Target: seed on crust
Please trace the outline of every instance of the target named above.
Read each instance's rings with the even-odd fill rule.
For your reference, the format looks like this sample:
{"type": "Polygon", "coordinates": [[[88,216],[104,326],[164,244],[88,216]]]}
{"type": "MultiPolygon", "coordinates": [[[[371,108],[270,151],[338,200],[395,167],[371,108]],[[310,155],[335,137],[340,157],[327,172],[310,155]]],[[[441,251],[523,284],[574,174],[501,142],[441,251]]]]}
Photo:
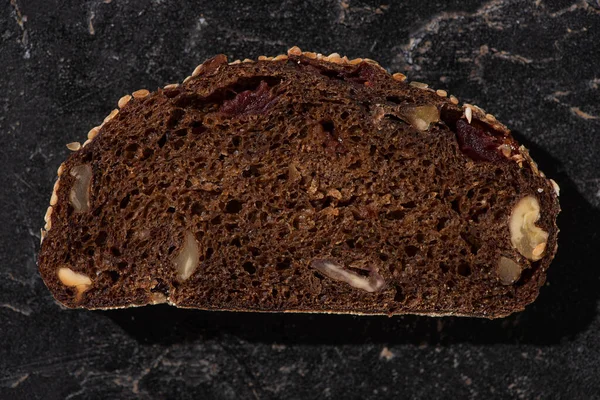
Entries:
{"type": "Polygon", "coordinates": [[[302,55],[302,51],[301,50],[298,46],[294,46],[287,50],[288,55],[293,55],[298,56],[302,55]]]}
{"type": "Polygon", "coordinates": [[[359,64],[363,62],[363,59],[361,58],[356,58],[354,59],[349,61],[349,64],[354,65],[359,64]]]}
{"type": "Polygon", "coordinates": [[[488,113],[488,114],[485,115],[485,118],[490,121],[496,121],[495,115],[494,117],[493,115],[488,113]]]}
{"type": "Polygon", "coordinates": [[[203,69],[204,69],[203,64],[201,64],[197,66],[192,73],[192,75],[190,76],[194,77],[198,76],[202,73],[203,69]]]}
{"type": "Polygon", "coordinates": [[[238,59],[236,60],[235,60],[229,63],[229,65],[234,65],[239,64],[242,62],[240,61],[242,60],[238,59]]]}
{"type": "Polygon", "coordinates": [[[141,89],[132,93],[132,96],[137,99],[139,98],[143,98],[149,95],[151,93],[146,89],[141,89]]]}
{"type": "Polygon", "coordinates": [[[428,84],[416,81],[412,81],[411,83],[410,81],[410,86],[416,87],[421,89],[425,89],[428,88],[428,84]]]}
{"type": "Polygon", "coordinates": [[[449,98],[451,103],[456,105],[459,104],[459,99],[452,95],[449,98]]]}
{"type": "Polygon", "coordinates": [[[313,52],[303,52],[302,54],[307,57],[312,59],[316,59],[317,58],[317,54],[313,52]]]}
{"type": "Polygon", "coordinates": [[[447,91],[441,89],[437,89],[439,90],[436,90],[436,94],[441,97],[447,97],[447,91]]]}
{"type": "Polygon", "coordinates": [[[121,108],[122,108],[131,100],[132,96],[130,95],[126,95],[122,97],[121,97],[118,102],[118,107],[121,108]]]}
{"type": "Polygon", "coordinates": [[[288,59],[288,56],[283,54],[279,55],[273,58],[272,61],[283,61],[288,59]]]}
{"type": "Polygon", "coordinates": [[[247,58],[242,61],[244,63],[250,63],[255,62],[251,59],[247,58]]]}
{"type": "Polygon", "coordinates": [[[467,106],[464,111],[464,114],[469,124],[471,123],[472,119],[472,110],[471,108],[467,106]]]}
{"type": "MultiPolygon", "coordinates": [[[[114,109],[104,120],[103,123],[106,123],[113,119],[119,112],[119,110],[118,109],[114,109]]],[[[89,136],[88,137],[89,139],[89,136]]]]}
{"type": "Polygon", "coordinates": [[[95,138],[98,134],[100,130],[100,128],[98,127],[94,127],[88,132],[87,137],[87,138],[91,140],[95,138]]]}
{"type": "Polygon", "coordinates": [[[550,179],[550,182],[557,196],[561,195],[560,194],[560,188],[556,181],[555,181],[552,179],[550,179]]]}
{"type": "Polygon", "coordinates": [[[394,80],[402,82],[406,80],[407,79],[406,75],[403,74],[398,72],[393,74],[392,77],[394,80]]]}
{"type": "Polygon", "coordinates": [[[59,187],[60,178],[58,178],[55,183],[53,189],[52,195],[50,201],[50,205],[53,206],[57,204],[58,200],[57,192],[59,187]]]}
{"type": "Polygon", "coordinates": [[[328,56],[329,61],[335,63],[341,63],[341,56],[337,53],[333,53],[328,56]]]}
{"type": "Polygon", "coordinates": [[[78,151],[81,147],[81,143],[79,142],[71,142],[66,145],[67,148],[72,151],[78,151]]]}
{"type": "Polygon", "coordinates": [[[44,217],[44,221],[47,222],[50,220],[53,211],[53,207],[51,206],[50,205],[47,209],[46,213],[44,217]]]}
{"type": "Polygon", "coordinates": [[[162,88],[168,90],[170,89],[174,89],[180,86],[179,85],[178,83],[172,83],[174,84],[169,84],[163,87],[165,88],[162,88]]]}
{"type": "Polygon", "coordinates": [[[192,78],[192,76],[190,76],[186,77],[183,81],[183,84],[187,84],[192,78]]]}
{"type": "Polygon", "coordinates": [[[64,163],[61,163],[57,171],[57,175],[60,177],[64,171],[65,165],[64,167],[64,163]]]}

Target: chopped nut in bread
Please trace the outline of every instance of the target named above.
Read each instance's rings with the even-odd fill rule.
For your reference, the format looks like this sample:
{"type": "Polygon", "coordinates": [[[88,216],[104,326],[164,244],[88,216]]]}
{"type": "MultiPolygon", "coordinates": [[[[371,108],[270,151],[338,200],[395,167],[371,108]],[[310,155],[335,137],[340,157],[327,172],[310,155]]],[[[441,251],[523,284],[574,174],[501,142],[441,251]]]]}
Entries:
{"type": "Polygon", "coordinates": [[[89,211],[90,203],[89,192],[91,183],[92,173],[91,165],[85,164],[73,167],[70,172],[70,175],[74,177],[75,181],[71,189],[69,197],[71,204],[77,213],[89,211]]]}
{"type": "Polygon", "coordinates": [[[540,208],[538,200],[533,195],[529,195],[519,200],[515,206],[510,217],[509,227],[510,231],[510,237],[512,245],[518,250],[520,254],[532,261],[536,261],[542,258],[549,234],[534,224],[540,219],[540,208]]]}
{"type": "Polygon", "coordinates": [[[184,241],[183,246],[174,261],[179,281],[185,281],[193,274],[197,267],[199,262],[199,246],[193,234],[187,231],[184,241]]]}

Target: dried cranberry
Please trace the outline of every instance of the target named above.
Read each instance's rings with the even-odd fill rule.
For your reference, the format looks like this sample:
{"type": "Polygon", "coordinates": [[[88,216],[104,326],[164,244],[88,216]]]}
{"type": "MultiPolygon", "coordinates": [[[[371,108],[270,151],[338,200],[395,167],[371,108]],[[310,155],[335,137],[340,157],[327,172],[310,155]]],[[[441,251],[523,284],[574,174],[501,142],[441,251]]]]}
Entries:
{"type": "Polygon", "coordinates": [[[261,81],[260,85],[254,90],[247,90],[237,94],[233,99],[225,101],[219,110],[224,113],[235,115],[255,114],[265,112],[269,107],[273,105],[276,99],[271,93],[268,85],[265,81],[261,81]]]}
{"type": "Polygon", "coordinates": [[[368,63],[364,62],[359,64],[357,68],[346,76],[347,79],[357,83],[364,84],[368,82],[372,83],[374,81],[378,71],[377,72],[376,67],[368,63]]]}
{"type": "Polygon", "coordinates": [[[506,161],[506,158],[499,152],[498,147],[501,143],[495,137],[481,129],[474,126],[468,123],[464,120],[461,119],[456,122],[456,132],[460,150],[469,157],[474,160],[495,162],[506,161]]]}

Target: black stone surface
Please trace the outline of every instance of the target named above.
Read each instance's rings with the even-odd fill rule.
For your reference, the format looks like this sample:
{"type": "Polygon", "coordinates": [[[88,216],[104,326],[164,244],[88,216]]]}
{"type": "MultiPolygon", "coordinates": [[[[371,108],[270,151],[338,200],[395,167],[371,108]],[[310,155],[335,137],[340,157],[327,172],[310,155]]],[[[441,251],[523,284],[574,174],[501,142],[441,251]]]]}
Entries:
{"type": "Polygon", "coordinates": [[[403,1],[386,4],[350,0],[177,2],[162,0],[63,1],[5,0],[0,7],[0,278],[0,399],[149,399],[462,398],[546,398],[583,399],[600,397],[600,318],[598,314],[600,266],[600,3],[596,0],[403,1]],[[243,314],[190,311],[161,306],[105,312],[63,310],[54,302],[36,271],[39,232],[58,167],[68,152],[63,144],[84,139],[89,128],[96,125],[114,108],[119,97],[140,88],[152,89],[184,78],[203,60],[221,51],[233,59],[281,54],[294,44],[305,50],[376,59],[385,67],[455,94],[463,101],[480,105],[516,131],[515,135],[531,148],[542,169],[561,184],[560,249],[538,301],[518,315],[496,321],[450,318],[243,314]]]}

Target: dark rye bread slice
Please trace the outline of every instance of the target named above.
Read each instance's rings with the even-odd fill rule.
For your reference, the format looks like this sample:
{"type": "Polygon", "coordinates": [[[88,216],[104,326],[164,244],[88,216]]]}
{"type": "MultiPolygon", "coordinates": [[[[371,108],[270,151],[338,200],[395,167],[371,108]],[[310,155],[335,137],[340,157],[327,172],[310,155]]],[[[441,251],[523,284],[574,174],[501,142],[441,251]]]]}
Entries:
{"type": "Polygon", "coordinates": [[[74,152],[61,167],[48,212],[39,259],[40,275],[57,300],[68,307],[111,308],[167,302],[180,307],[219,310],[389,314],[462,315],[494,318],[521,310],[536,298],[557,247],[558,186],[541,173],[526,151],[494,117],[471,105],[458,106],[458,99],[415,82],[408,84],[402,74],[391,75],[371,60],[349,60],[336,54],[326,57],[291,48],[288,55],[229,63],[222,54],[200,65],[181,85],[169,85],[150,94],[146,89],[124,97],[102,125],[91,130],[84,146],[68,144],[74,152]]]}

